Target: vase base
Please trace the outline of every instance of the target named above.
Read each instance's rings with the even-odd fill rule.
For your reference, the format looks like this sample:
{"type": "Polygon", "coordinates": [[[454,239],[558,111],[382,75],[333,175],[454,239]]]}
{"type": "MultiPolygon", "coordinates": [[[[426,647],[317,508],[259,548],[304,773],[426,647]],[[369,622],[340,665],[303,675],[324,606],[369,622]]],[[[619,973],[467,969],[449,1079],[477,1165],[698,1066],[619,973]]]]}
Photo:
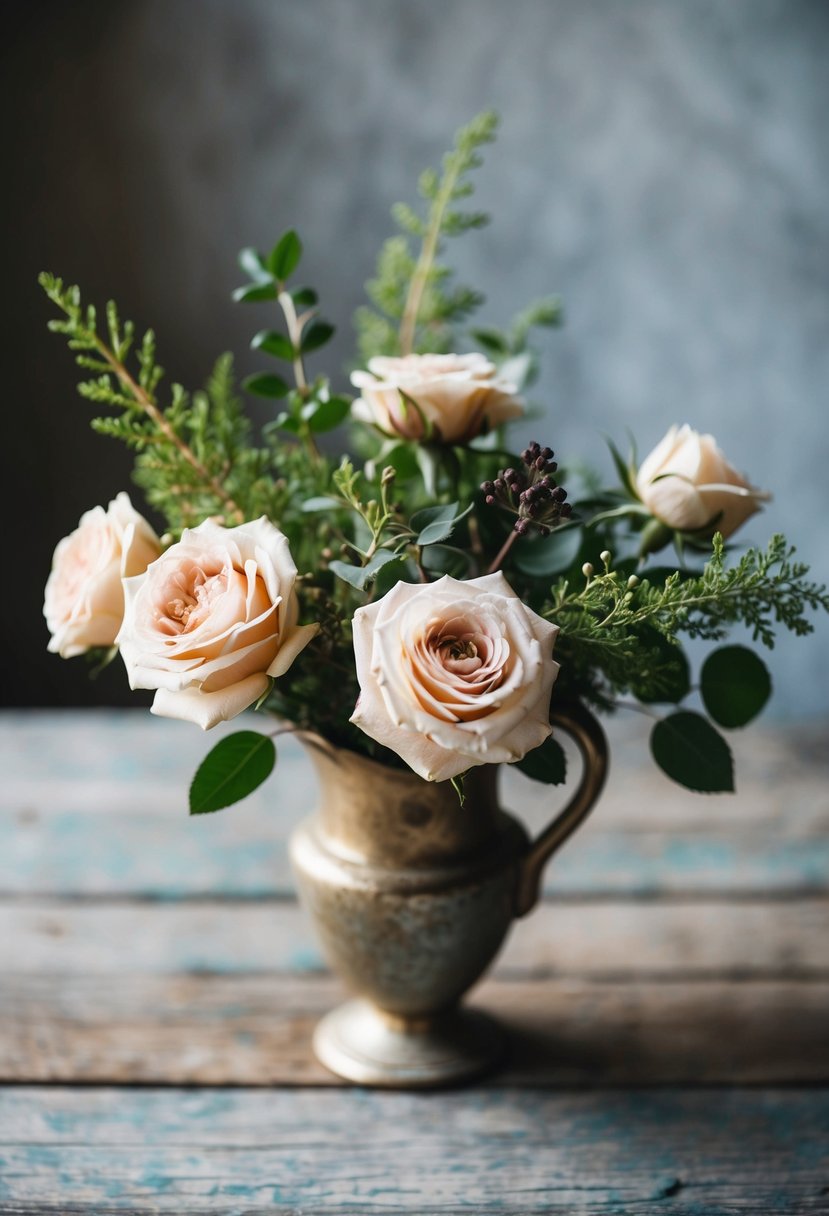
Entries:
{"type": "Polygon", "coordinates": [[[413,1023],[386,1017],[367,1001],[353,1000],[340,1006],[324,1017],[316,1028],[313,1044],[316,1057],[331,1072],[356,1084],[374,1087],[409,1089],[448,1086],[472,1079],[496,1066],[504,1052],[505,1034],[494,1021],[480,1012],[463,1009],[452,1010],[437,1017],[413,1023]]]}

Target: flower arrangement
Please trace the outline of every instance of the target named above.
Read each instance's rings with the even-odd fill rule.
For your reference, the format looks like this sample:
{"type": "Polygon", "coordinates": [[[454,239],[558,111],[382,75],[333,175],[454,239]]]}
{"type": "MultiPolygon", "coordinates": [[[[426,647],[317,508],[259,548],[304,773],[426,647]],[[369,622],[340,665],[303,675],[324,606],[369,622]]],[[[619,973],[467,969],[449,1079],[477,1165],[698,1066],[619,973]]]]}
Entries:
{"type": "MultiPolygon", "coordinates": [[[[328,376],[309,372],[334,329],[319,313],[316,292],[295,280],[303,248],[295,231],[286,232],[267,255],[245,249],[239,260],[250,281],[233,293],[238,302],[265,306],[274,328],[260,329],[251,344],[277,367],[246,378],[243,389],[278,403],[274,416],[255,440],[234,383],[231,357],[221,356],[204,390],[164,389],[152,331],[139,340],[111,302],[103,329],[76,289],[45,273],[40,282],[61,315],[49,327],[66,336],[85,377],[78,391],[102,410],[91,425],[135,450],[135,480],[166,527],[160,538],[122,492],[105,510],[96,506],[57,547],[44,601],[52,651],[106,662],[120,651],[131,687],[156,690],[152,712],[210,728],[252,707],[389,766],[408,766],[428,781],[453,781],[462,799],[464,772],[483,763],[514,763],[536,781],[562,782],[565,758],[550,729],[550,698],[574,698],[605,714],[627,699],[653,713],[652,754],[665,773],[694,791],[733,789],[731,753],[719,729],[741,727],[763,709],[772,685],[756,651],[742,645],[716,646],[701,665],[701,710],[683,706],[692,689],[682,635],[721,643],[735,623],[748,626],[755,640],[771,648],[776,626],[808,634],[810,609],[829,609],[829,598],[781,536],[740,554],[725,544],[767,498],[732,467],[711,437],[676,425],[641,464],[611,448],[620,484],[605,489],[569,455],[534,442],[518,454],[509,447],[508,425],[525,414],[524,395],[538,374],[534,335],[563,319],[559,300],[543,298],[503,329],[467,325],[484,298],[456,282],[442,259],[448,239],[485,224],[486,215],[463,209],[482,147],[495,137],[496,116],[485,112],[460,132],[441,169],[420,176],[421,211],[400,203],[393,214],[401,231],[382,246],[366,306],[356,313],[360,365],[350,375],[356,398],[335,391],[328,376]],[[347,425],[352,456],[334,457],[325,435],[347,425]],[[676,561],[657,557],[672,544],[676,561]]],[[[205,758],[190,789],[191,813],[214,811],[244,797],[270,774],[276,755],[272,734],[243,730],[225,737],[205,758]]]]}

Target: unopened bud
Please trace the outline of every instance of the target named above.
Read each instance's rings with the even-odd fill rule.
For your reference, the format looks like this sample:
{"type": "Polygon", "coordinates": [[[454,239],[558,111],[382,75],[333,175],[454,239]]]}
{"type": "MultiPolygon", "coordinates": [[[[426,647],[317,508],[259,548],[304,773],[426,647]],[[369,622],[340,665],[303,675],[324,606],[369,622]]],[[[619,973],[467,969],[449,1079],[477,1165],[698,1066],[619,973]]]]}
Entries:
{"type": "Polygon", "coordinates": [[[594,573],[594,569],[593,565],[589,562],[585,562],[582,567],[582,572],[586,579],[590,579],[594,573]]]}
{"type": "Polygon", "coordinates": [[[384,486],[391,484],[394,480],[396,476],[396,470],[391,466],[386,466],[383,470],[381,478],[381,484],[384,486]]]}
{"type": "Polygon", "coordinates": [[[612,553],[608,550],[603,550],[600,555],[600,559],[605,566],[609,565],[612,559],[612,553]]]}
{"type": "Polygon", "coordinates": [[[634,589],[639,585],[640,579],[635,575],[631,575],[627,581],[627,587],[630,591],[634,589]]]}

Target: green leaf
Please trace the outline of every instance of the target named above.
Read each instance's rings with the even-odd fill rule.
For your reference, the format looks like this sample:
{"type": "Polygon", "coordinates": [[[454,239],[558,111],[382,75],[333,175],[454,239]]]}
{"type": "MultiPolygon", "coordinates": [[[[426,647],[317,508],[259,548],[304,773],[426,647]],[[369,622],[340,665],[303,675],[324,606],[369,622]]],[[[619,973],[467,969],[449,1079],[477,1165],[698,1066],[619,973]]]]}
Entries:
{"type": "Polygon", "coordinates": [[[398,555],[386,549],[379,549],[365,566],[359,567],[338,560],[330,562],[330,569],[340,578],[359,590],[363,590],[385,564],[398,560],[398,555]]]}
{"type": "Polygon", "coordinates": [[[767,669],[761,659],[749,648],[737,644],[716,649],[707,657],[701,669],[701,693],[706,710],[719,725],[728,728],[742,727],[752,720],[764,707],[771,693],[771,680],[767,669]]]}
{"type": "Polygon", "coordinates": [[[661,720],[654,727],[650,738],[651,751],[655,761],[671,779],[693,791],[711,793],[734,791],[733,762],[728,744],[715,728],[701,715],[690,711],[678,711],[661,720]]]}
{"type": "Polygon", "coordinates": [[[560,785],[566,781],[566,757],[563,749],[556,739],[550,736],[543,743],[526,754],[515,766],[520,771],[533,780],[547,784],[560,785]]]}
{"type": "Polygon", "coordinates": [[[555,530],[547,538],[529,539],[515,547],[511,559],[516,568],[524,574],[534,578],[548,578],[567,570],[575,561],[579,553],[582,538],[580,529],[576,526],[565,526],[555,530]]]}
{"type": "Polygon", "coordinates": [[[487,328],[480,328],[472,331],[471,335],[479,347],[491,354],[503,357],[509,353],[508,343],[504,335],[498,330],[487,328]]]}
{"type": "Polygon", "coordinates": [[[301,341],[301,353],[307,354],[321,347],[328,342],[335,331],[334,326],[324,320],[314,320],[304,330],[301,341]]]}
{"type": "Polygon", "coordinates": [[[612,440],[608,438],[606,440],[621,483],[628,495],[638,501],[639,497],[637,488],[635,471],[630,463],[625,462],[612,440]]]}
{"type": "Polygon", "coordinates": [[[324,401],[316,402],[313,411],[309,412],[307,419],[310,430],[315,433],[325,432],[333,429],[342,423],[349,414],[351,403],[348,398],[333,396],[324,401]]]}
{"type": "Polygon", "coordinates": [[[302,253],[302,244],[295,230],[288,230],[273,248],[266,261],[267,267],[280,283],[284,283],[296,269],[302,253]]]}
{"type": "Polygon", "coordinates": [[[290,292],[292,298],[296,306],[302,308],[313,307],[318,301],[318,295],[311,287],[301,287],[295,289],[290,292]]]}
{"type": "Polygon", "coordinates": [[[431,497],[435,495],[437,491],[438,461],[437,455],[433,449],[423,444],[416,444],[414,448],[415,456],[423,481],[426,494],[431,497]]]}
{"type": "Polygon", "coordinates": [[[276,398],[284,397],[289,391],[290,385],[280,377],[271,373],[256,373],[245,378],[242,383],[244,388],[249,392],[263,397],[276,398]]]}
{"type": "Polygon", "coordinates": [[[238,254],[238,262],[241,268],[257,283],[271,283],[271,275],[261,255],[254,248],[245,248],[238,254]]]}
{"type": "Polygon", "coordinates": [[[195,815],[215,812],[246,797],[271,775],[276,759],[276,750],[271,737],[253,731],[241,731],[224,738],[208,754],[199,766],[190,788],[189,799],[190,814],[195,815]]]}
{"type": "Polygon", "coordinates": [[[236,289],[232,292],[232,297],[235,302],[255,302],[276,299],[278,294],[275,284],[270,283],[256,283],[243,286],[236,289]]]}
{"type": "Polygon", "coordinates": [[[294,350],[290,339],[284,334],[271,330],[263,330],[256,334],[251,342],[251,348],[260,349],[280,359],[291,361],[294,357],[294,350]]]}
{"type": "Polygon", "coordinates": [[[416,543],[420,546],[430,545],[447,539],[451,534],[456,523],[470,512],[471,506],[462,512],[458,512],[459,502],[426,508],[416,511],[411,519],[410,524],[413,532],[417,533],[416,543]]]}
{"type": "Polygon", "coordinates": [[[472,571],[473,560],[470,554],[463,550],[455,547],[438,543],[428,545],[422,556],[422,564],[424,569],[431,574],[441,575],[446,574],[457,579],[468,578],[472,571]]]}
{"type": "Polygon", "coordinates": [[[414,584],[420,581],[419,571],[413,561],[404,555],[398,555],[393,561],[385,563],[377,573],[374,582],[374,598],[381,598],[400,581],[414,584]]]}

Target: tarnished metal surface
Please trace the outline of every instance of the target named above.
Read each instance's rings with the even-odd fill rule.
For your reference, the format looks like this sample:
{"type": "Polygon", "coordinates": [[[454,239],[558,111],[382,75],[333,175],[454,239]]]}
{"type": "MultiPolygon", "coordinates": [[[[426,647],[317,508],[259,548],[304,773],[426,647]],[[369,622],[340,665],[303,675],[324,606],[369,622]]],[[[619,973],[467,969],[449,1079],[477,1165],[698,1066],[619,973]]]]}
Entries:
{"type": "MultiPolygon", "coordinates": [[[[602,730],[584,710],[557,712],[556,722],[575,738],[585,762],[584,775],[571,801],[533,845],[519,822],[496,805],[496,769],[484,766],[467,774],[463,807],[450,783],[427,783],[411,772],[392,770],[351,752],[336,749],[313,735],[304,736],[320,780],[320,808],[296,829],[291,840],[291,856],[303,900],[311,913],[329,962],[355,992],[372,1004],[376,1012],[330,1019],[319,1029],[315,1043],[321,1060],[343,1075],[367,1084],[438,1084],[473,1071],[471,1059],[464,1056],[462,1031],[446,1035],[447,1020],[457,1002],[493,961],[515,916],[524,914],[534,903],[542,865],[589,812],[602,787],[607,756],[602,730]],[[370,1022],[384,1047],[374,1075],[366,1066],[365,1028],[370,1022]],[[399,1069],[394,1068],[394,1036],[386,1032],[391,1026],[399,1036],[399,1069]],[[326,1024],[338,1042],[326,1048],[326,1024]],[[348,1066],[349,1034],[353,1040],[353,1067],[348,1066]],[[418,1050],[422,1056],[422,1076],[417,1071],[418,1050]]],[[[468,1038],[478,1071],[483,1063],[480,1036],[468,1038]]],[[[490,1055],[498,1047],[495,1035],[483,1036],[490,1055]]]]}

